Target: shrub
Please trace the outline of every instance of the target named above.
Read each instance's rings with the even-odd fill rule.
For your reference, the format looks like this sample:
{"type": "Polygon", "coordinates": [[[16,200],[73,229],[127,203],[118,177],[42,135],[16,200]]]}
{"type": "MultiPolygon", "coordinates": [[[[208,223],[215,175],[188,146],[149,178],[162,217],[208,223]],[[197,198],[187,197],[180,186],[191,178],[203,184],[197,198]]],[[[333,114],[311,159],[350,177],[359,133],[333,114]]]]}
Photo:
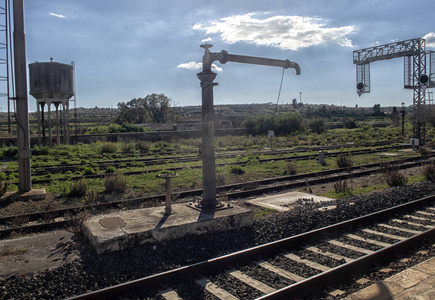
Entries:
{"type": "Polygon", "coordinates": [[[47,155],[49,154],[49,150],[48,146],[43,146],[35,145],[32,149],[32,155],[34,156],[47,155]]]}
{"type": "Polygon", "coordinates": [[[143,151],[147,151],[149,150],[151,146],[151,142],[145,141],[140,141],[136,143],[136,148],[139,150],[143,151]]]}
{"type": "Polygon", "coordinates": [[[320,118],[316,118],[309,121],[309,125],[308,126],[311,131],[319,134],[323,133],[325,130],[325,120],[320,118]]]}
{"type": "Polygon", "coordinates": [[[116,169],[116,167],[114,166],[110,166],[106,168],[105,173],[115,173],[116,169]]]}
{"type": "Polygon", "coordinates": [[[381,168],[383,175],[384,179],[385,179],[389,187],[393,187],[402,186],[406,184],[408,180],[407,179],[403,174],[399,172],[399,168],[392,163],[387,163],[383,165],[382,164],[381,168]]]}
{"type": "Polygon", "coordinates": [[[245,173],[245,172],[241,166],[235,165],[236,166],[232,166],[230,170],[231,173],[237,175],[241,175],[245,173]]]}
{"type": "Polygon", "coordinates": [[[78,180],[73,182],[70,186],[70,191],[68,195],[71,197],[75,198],[79,198],[84,196],[86,193],[88,189],[88,185],[86,181],[87,180],[81,179],[78,180]]]}
{"type": "Polygon", "coordinates": [[[337,156],[336,161],[339,168],[347,168],[352,166],[352,163],[351,156],[346,156],[342,154],[341,154],[337,156]]]}
{"type": "Polygon", "coordinates": [[[11,158],[15,157],[18,153],[18,148],[14,146],[10,146],[12,147],[7,147],[3,149],[3,151],[2,156],[6,158],[11,158]]]}
{"type": "Polygon", "coordinates": [[[425,166],[423,170],[423,174],[426,179],[427,180],[434,181],[435,179],[435,162],[432,162],[432,163],[425,166]]]}
{"type": "Polygon", "coordinates": [[[127,185],[126,184],[126,179],[124,175],[119,174],[115,173],[115,174],[106,175],[104,179],[105,191],[107,193],[123,193],[126,189],[127,185]]]}
{"type": "Polygon", "coordinates": [[[353,188],[348,186],[347,181],[345,180],[341,180],[333,184],[335,192],[338,194],[352,195],[353,188]]]}
{"type": "Polygon", "coordinates": [[[121,149],[123,152],[127,152],[132,151],[135,149],[135,144],[133,143],[122,143],[121,145],[121,149]]]}
{"type": "Polygon", "coordinates": [[[96,173],[96,171],[91,167],[85,167],[84,170],[84,174],[87,175],[92,175],[96,173]]]}
{"type": "Polygon", "coordinates": [[[4,195],[7,192],[8,188],[8,182],[4,179],[6,178],[0,178],[0,197],[4,195]]]}
{"type": "Polygon", "coordinates": [[[430,150],[426,147],[419,147],[418,151],[421,156],[425,156],[429,154],[430,152],[430,150]]]}
{"type": "Polygon", "coordinates": [[[101,152],[104,153],[115,153],[118,149],[118,145],[116,143],[112,143],[108,142],[110,143],[102,143],[100,146],[101,152]]]}
{"type": "Polygon", "coordinates": [[[297,165],[295,163],[291,162],[287,163],[284,169],[283,174],[284,175],[293,175],[297,173],[297,165]]]}

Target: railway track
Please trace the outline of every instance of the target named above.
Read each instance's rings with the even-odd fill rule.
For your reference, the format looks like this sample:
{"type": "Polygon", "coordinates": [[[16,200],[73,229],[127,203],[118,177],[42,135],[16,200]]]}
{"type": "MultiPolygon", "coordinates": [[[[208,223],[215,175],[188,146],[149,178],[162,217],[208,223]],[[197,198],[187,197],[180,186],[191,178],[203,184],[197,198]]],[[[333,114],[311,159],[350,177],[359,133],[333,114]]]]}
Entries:
{"type": "MultiPolygon", "coordinates": [[[[115,163],[113,162],[105,162],[100,164],[99,167],[102,170],[110,166],[118,166],[122,164],[126,166],[132,166],[140,162],[146,162],[151,165],[165,165],[165,170],[172,171],[182,170],[183,166],[171,167],[167,167],[167,164],[172,163],[177,163],[200,162],[199,156],[189,156],[187,157],[171,157],[155,159],[140,159],[134,162],[119,161],[115,163]]],[[[351,152],[347,151],[341,152],[342,151],[331,152],[326,155],[329,157],[336,157],[341,154],[347,154],[358,155],[378,153],[394,149],[404,149],[410,147],[405,145],[406,146],[400,146],[382,147],[374,150],[370,149],[356,150],[351,152]]],[[[313,154],[294,156],[294,152],[287,153],[280,151],[274,154],[283,154],[292,155],[292,156],[278,157],[263,159],[259,159],[258,162],[263,163],[274,161],[291,161],[317,159],[318,154],[313,154]]],[[[60,173],[64,173],[68,171],[74,171],[78,170],[78,166],[69,167],[67,166],[55,166],[48,168],[44,168],[39,171],[32,172],[32,176],[41,176],[51,172],[60,173]]],[[[108,175],[104,173],[98,174],[84,175],[56,178],[56,180],[78,180],[84,178],[103,178],[108,175]]],[[[132,171],[128,171],[120,173],[126,176],[137,175],[148,173],[158,172],[162,169],[160,168],[132,171]]],[[[245,166],[250,160],[245,161],[217,163],[216,166],[233,165],[245,166]]],[[[33,184],[49,184],[54,179],[33,179],[33,184]]],[[[235,157],[240,154],[229,154],[222,156],[217,155],[217,159],[235,157]]],[[[188,166],[193,169],[198,168],[202,168],[202,165],[196,166],[188,166]]],[[[13,182],[11,183],[18,184],[18,182],[13,182]]]]}
{"type": "MultiPolygon", "coordinates": [[[[172,163],[176,163],[195,162],[200,161],[200,157],[198,156],[198,152],[187,152],[179,153],[173,152],[178,155],[173,155],[158,157],[151,156],[152,153],[143,153],[150,157],[119,158],[115,160],[106,160],[94,161],[87,163],[64,163],[52,165],[36,166],[32,166],[32,175],[37,176],[42,176],[48,173],[61,173],[78,171],[86,167],[97,167],[104,171],[108,166],[120,167],[136,167],[140,162],[148,166],[172,163]]],[[[322,146],[310,148],[287,149],[256,151],[233,151],[222,153],[217,152],[217,158],[227,159],[249,154],[254,155],[294,155],[301,152],[325,150],[338,150],[342,148],[350,148],[357,147],[357,145],[337,145],[333,146],[322,146]]],[[[344,151],[348,153],[350,152],[354,155],[370,153],[374,153],[383,151],[396,150],[409,148],[409,145],[402,145],[388,146],[382,145],[375,148],[350,151],[344,151]]],[[[265,159],[261,162],[266,162],[272,160],[279,160],[310,159],[317,156],[317,153],[307,155],[303,155],[296,157],[284,157],[265,159]]],[[[332,157],[339,155],[340,152],[335,151],[327,154],[332,157]]],[[[7,169],[4,173],[9,174],[15,172],[7,169]]],[[[169,155],[165,151],[164,155],[169,155]]]]}
{"type": "MultiPolygon", "coordinates": [[[[228,200],[235,200],[268,193],[281,191],[330,182],[332,182],[379,173],[384,164],[368,164],[346,168],[322,171],[314,173],[308,173],[278,177],[243,183],[239,183],[217,187],[218,198],[224,198],[228,200]]],[[[0,239],[8,238],[15,233],[27,234],[26,233],[46,231],[61,228],[68,226],[77,221],[79,213],[85,209],[98,211],[125,206],[133,207],[149,201],[156,201],[160,202],[165,200],[166,194],[138,198],[115,201],[91,205],[86,207],[80,206],[69,208],[37,212],[19,215],[0,217],[0,239]]],[[[416,167],[426,164],[428,157],[424,158],[412,158],[396,161],[396,167],[402,169],[416,167]]],[[[177,199],[188,199],[186,201],[191,201],[192,197],[197,197],[202,195],[202,189],[196,189],[173,193],[177,199]]]]}
{"type": "Polygon", "coordinates": [[[71,299],[135,299],[148,297],[155,299],[201,298],[206,299],[291,299],[308,296],[313,293],[317,293],[326,287],[331,287],[346,279],[350,278],[355,274],[360,274],[376,265],[386,262],[394,256],[425,240],[435,240],[435,196],[431,196],[323,228],[209,260],[99,290],[70,298],[71,299]]]}

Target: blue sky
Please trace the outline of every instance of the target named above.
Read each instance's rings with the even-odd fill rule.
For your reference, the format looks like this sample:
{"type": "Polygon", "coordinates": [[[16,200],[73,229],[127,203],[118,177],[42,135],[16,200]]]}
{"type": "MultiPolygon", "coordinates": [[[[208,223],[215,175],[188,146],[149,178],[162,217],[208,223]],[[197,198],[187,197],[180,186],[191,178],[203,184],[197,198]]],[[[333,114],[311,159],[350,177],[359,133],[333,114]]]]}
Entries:
{"type": "MultiPolygon", "coordinates": [[[[223,1],[185,0],[181,1],[111,0],[25,0],[25,17],[27,62],[47,62],[52,56],[55,62],[67,63],[76,62],[77,103],[78,107],[116,107],[118,102],[124,102],[153,93],[163,93],[172,99],[175,106],[201,105],[201,95],[198,77],[203,51],[200,45],[205,42],[213,45],[212,52],[224,50],[228,53],[290,60],[299,63],[302,75],[296,76],[293,68],[285,71],[280,103],[291,103],[293,98],[299,99],[301,91],[302,102],[353,106],[357,104],[361,106],[399,106],[401,102],[412,104],[412,91],[403,89],[403,58],[371,63],[371,93],[358,97],[355,86],[355,66],[352,62],[352,51],[359,49],[412,38],[427,37],[427,48],[435,51],[435,21],[434,15],[435,4],[433,0],[408,1],[400,0],[332,0],[278,1],[237,0],[223,1]]],[[[255,103],[276,102],[282,72],[280,68],[229,63],[222,65],[216,62],[217,85],[214,89],[215,104],[255,103]]],[[[35,99],[29,95],[29,109],[35,111],[35,99]]]]}

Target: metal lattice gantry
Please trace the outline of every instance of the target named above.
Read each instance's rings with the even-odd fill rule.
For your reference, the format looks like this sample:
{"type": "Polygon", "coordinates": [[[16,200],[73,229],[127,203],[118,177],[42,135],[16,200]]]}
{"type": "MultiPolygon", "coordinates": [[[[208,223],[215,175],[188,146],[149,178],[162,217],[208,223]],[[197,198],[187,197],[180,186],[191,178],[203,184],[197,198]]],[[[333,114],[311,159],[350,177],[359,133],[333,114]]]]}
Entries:
{"type": "Polygon", "coordinates": [[[356,66],[357,92],[359,96],[370,91],[370,63],[376,61],[385,60],[400,57],[404,57],[404,89],[413,89],[414,139],[422,146],[425,140],[425,101],[426,97],[425,94],[427,88],[435,87],[435,61],[432,60],[433,51],[426,51],[426,43],[425,39],[419,38],[386,44],[354,51],[353,54],[353,62],[356,66]]]}

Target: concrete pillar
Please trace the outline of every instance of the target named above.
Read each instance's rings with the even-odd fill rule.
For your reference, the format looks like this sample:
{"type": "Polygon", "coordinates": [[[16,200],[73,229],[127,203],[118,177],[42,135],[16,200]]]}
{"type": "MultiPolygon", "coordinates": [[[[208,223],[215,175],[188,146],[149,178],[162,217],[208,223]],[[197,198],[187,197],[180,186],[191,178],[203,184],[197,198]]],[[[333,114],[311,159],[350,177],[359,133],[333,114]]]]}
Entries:
{"type": "Polygon", "coordinates": [[[15,79],[16,101],[17,140],[18,156],[19,182],[19,188],[20,192],[27,192],[32,189],[31,174],[31,161],[30,138],[28,112],[27,84],[25,35],[24,24],[24,9],[23,0],[13,0],[13,22],[14,30],[13,34],[14,54],[15,79]]]}
{"type": "Polygon", "coordinates": [[[68,145],[69,143],[70,145],[70,137],[69,118],[69,100],[65,100],[64,105],[63,103],[64,112],[64,116],[63,120],[64,122],[63,124],[65,133],[64,134],[64,144],[68,145]]]}
{"type": "Polygon", "coordinates": [[[51,102],[47,102],[48,110],[48,123],[49,137],[49,141],[48,145],[52,146],[52,129],[51,112],[51,102]]]}
{"type": "Polygon", "coordinates": [[[41,122],[40,109],[40,105],[38,101],[37,102],[37,125],[38,141],[38,145],[40,145],[42,144],[41,135],[41,122]]]}
{"type": "Polygon", "coordinates": [[[56,129],[56,143],[59,147],[60,143],[60,129],[59,110],[59,102],[55,102],[54,104],[56,109],[56,125],[55,123],[56,129]]]}
{"type": "Polygon", "coordinates": [[[201,82],[202,96],[202,151],[203,173],[203,197],[200,205],[202,210],[207,211],[215,210],[217,204],[216,193],[215,155],[214,121],[213,89],[213,87],[218,84],[212,82],[216,77],[216,73],[210,71],[208,72],[203,72],[196,74],[201,82]]]}

